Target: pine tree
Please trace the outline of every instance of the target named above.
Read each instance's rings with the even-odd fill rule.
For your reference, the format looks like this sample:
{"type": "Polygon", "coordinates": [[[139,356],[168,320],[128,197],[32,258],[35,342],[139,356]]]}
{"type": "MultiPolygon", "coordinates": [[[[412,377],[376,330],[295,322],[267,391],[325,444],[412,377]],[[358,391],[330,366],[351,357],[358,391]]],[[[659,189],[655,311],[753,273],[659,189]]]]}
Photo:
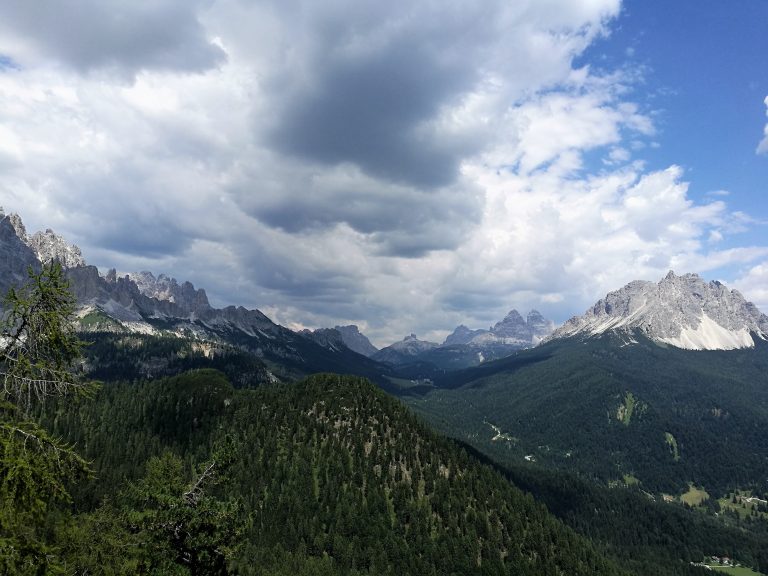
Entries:
{"type": "Polygon", "coordinates": [[[59,562],[45,525],[53,503],[70,500],[65,486],[66,480],[89,473],[89,466],[71,447],[52,436],[32,419],[30,411],[47,397],[69,394],[87,394],[93,387],[81,381],[75,368],[80,355],[81,344],[72,327],[71,321],[74,310],[74,300],[59,263],[51,263],[38,272],[29,269],[29,283],[18,289],[11,289],[5,299],[0,346],[0,491],[0,574],[34,574],[55,572],[59,562]]]}

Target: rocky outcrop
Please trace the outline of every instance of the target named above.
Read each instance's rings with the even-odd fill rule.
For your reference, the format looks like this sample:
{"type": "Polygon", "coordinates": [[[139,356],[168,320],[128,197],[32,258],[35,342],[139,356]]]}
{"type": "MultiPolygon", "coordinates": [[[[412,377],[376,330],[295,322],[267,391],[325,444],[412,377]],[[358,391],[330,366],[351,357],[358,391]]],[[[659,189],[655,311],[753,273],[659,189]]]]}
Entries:
{"type": "Polygon", "coordinates": [[[203,289],[195,289],[194,285],[188,281],[181,284],[175,279],[163,274],[156,277],[150,272],[144,271],[126,276],[135,283],[139,291],[146,296],[160,301],[174,303],[187,314],[203,315],[211,308],[206,294],[203,289]]]}
{"type": "Polygon", "coordinates": [[[344,342],[341,334],[336,329],[324,328],[313,330],[306,329],[302,330],[298,333],[308,338],[327,349],[337,351],[343,348],[348,348],[344,342]]]}
{"type": "Polygon", "coordinates": [[[492,345],[507,345],[519,349],[531,347],[537,344],[554,330],[554,322],[546,319],[536,310],[531,310],[525,319],[518,311],[513,309],[501,320],[487,330],[480,329],[472,330],[463,325],[458,326],[451,335],[447,337],[442,346],[453,346],[464,345],[480,349],[492,345]]]}
{"type": "Polygon", "coordinates": [[[27,243],[35,252],[39,260],[43,263],[47,263],[53,261],[57,261],[65,268],[73,268],[87,265],[79,247],[69,243],[62,237],[58,235],[51,229],[46,229],[45,232],[37,232],[28,238],[27,243]]]}
{"type": "Polygon", "coordinates": [[[376,354],[378,350],[365,335],[360,332],[358,326],[354,325],[347,325],[345,326],[336,326],[335,330],[340,334],[344,344],[350,349],[369,358],[376,354]]]}
{"type": "Polygon", "coordinates": [[[30,267],[37,270],[41,267],[34,252],[18,235],[19,227],[24,235],[26,235],[20,220],[16,215],[6,216],[0,207],[0,299],[6,294],[10,288],[24,283],[28,277],[27,271],[30,267]]]}
{"type": "Polygon", "coordinates": [[[671,270],[660,282],[634,281],[607,295],[581,316],[572,318],[554,332],[551,338],[560,338],[581,335],[591,336],[611,331],[631,332],[636,330],[655,341],[687,349],[734,349],[754,346],[754,337],[766,338],[768,334],[768,318],[736,290],[730,290],[718,281],[706,282],[696,274],[675,275],[671,270]]]}
{"type": "Polygon", "coordinates": [[[469,344],[474,337],[487,333],[489,331],[482,329],[472,330],[462,324],[456,327],[452,333],[445,339],[442,345],[445,346],[469,344]]]}

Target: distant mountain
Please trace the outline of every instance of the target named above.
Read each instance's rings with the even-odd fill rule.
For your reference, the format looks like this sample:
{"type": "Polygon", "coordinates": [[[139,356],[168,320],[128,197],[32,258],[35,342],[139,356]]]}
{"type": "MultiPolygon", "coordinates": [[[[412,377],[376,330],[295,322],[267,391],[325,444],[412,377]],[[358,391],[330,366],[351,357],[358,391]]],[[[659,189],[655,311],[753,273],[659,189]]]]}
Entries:
{"type": "MultiPolygon", "coordinates": [[[[176,279],[163,274],[156,277],[149,271],[129,274],[128,278],[134,282],[141,293],[146,296],[155,299],[174,303],[191,312],[198,311],[206,311],[211,308],[206,294],[203,289],[195,289],[192,283],[186,282],[179,284],[176,279]]],[[[113,270],[107,275],[112,277],[116,276],[116,272],[113,270]]]]}
{"type": "Polygon", "coordinates": [[[482,329],[472,330],[462,324],[456,327],[453,332],[443,342],[442,346],[462,345],[469,344],[474,337],[487,333],[489,331],[482,329]]]}
{"type": "Polygon", "coordinates": [[[369,358],[378,352],[378,348],[375,347],[365,335],[360,332],[358,326],[354,325],[349,325],[345,326],[336,326],[335,330],[340,333],[343,341],[350,349],[369,358]]]}
{"type": "Polygon", "coordinates": [[[553,333],[551,337],[592,336],[611,331],[619,331],[628,334],[637,330],[652,340],[680,348],[698,350],[725,350],[755,346],[755,338],[768,338],[768,318],[736,290],[730,290],[718,281],[705,282],[696,274],[675,275],[671,270],[660,282],[635,281],[609,294],[598,302],[582,316],[572,318],[553,333]]]}
{"type": "Polygon", "coordinates": [[[512,346],[516,349],[531,347],[539,343],[542,339],[551,334],[555,327],[553,322],[544,318],[537,310],[531,310],[525,320],[517,310],[513,309],[508,313],[506,317],[487,330],[482,329],[472,330],[463,325],[458,326],[451,335],[446,338],[441,346],[452,346],[469,345],[478,348],[482,348],[491,344],[503,344],[512,346]]]}
{"type": "Polygon", "coordinates": [[[304,336],[329,350],[336,351],[347,348],[340,333],[336,329],[323,328],[321,329],[311,330],[305,329],[298,332],[300,335],[304,336]]]}
{"type": "Polygon", "coordinates": [[[70,244],[63,238],[50,229],[46,229],[45,232],[39,231],[29,236],[20,216],[14,212],[5,217],[4,211],[0,207],[0,218],[6,219],[13,228],[17,237],[33,251],[36,257],[42,264],[55,260],[61,263],[64,268],[69,268],[86,265],[78,246],[70,244]]]}
{"type": "Polygon", "coordinates": [[[44,263],[54,260],[60,262],[64,268],[72,268],[85,265],[86,264],[79,247],[69,243],[62,237],[50,229],[46,229],[45,232],[37,232],[27,239],[27,243],[35,252],[39,260],[44,263]]]}
{"type": "Polygon", "coordinates": [[[535,346],[554,330],[554,322],[546,319],[536,310],[531,310],[524,319],[518,311],[513,309],[500,321],[488,329],[471,329],[464,325],[459,326],[439,345],[414,340],[413,335],[380,351],[374,358],[380,361],[389,363],[408,373],[409,377],[431,377],[442,372],[462,369],[507,356],[519,350],[535,346]]]}
{"type": "Polygon", "coordinates": [[[28,277],[27,272],[28,268],[39,269],[40,265],[35,253],[17,234],[17,227],[20,222],[15,220],[14,215],[6,216],[0,207],[0,286],[1,296],[5,295],[10,288],[22,284],[28,277]]]}
{"type": "Polygon", "coordinates": [[[187,282],[180,284],[171,279],[153,285],[150,278],[144,277],[143,290],[161,297],[147,296],[129,274],[119,278],[112,269],[104,278],[92,265],[68,270],[68,276],[80,307],[81,327],[91,331],[123,331],[154,335],[166,335],[232,345],[249,351],[268,364],[271,370],[284,378],[294,378],[317,372],[336,372],[362,375],[380,383],[386,368],[372,360],[352,351],[341,343],[335,348],[276,324],[259,310],[232,306],[218,309],[211,306],[204,291],[187,282]]]}
{"type": "Polygon", "coordinates": [[[345,347],[357,353],[370,358],[379,351],[373,346],[366,336],[361,333],[356,325],[350,325],[346,326],[337,326],[334,328],[323,328],[312,330],[305,329],[299,333],[313,340],[322,346],[331,349],[337,349],[341,347],[345,347]]]}
{"type": "Polygon", "coordinates": [[[438,348],[438,344],[432,342],[419,340],[415,334],[411,334],[402,340],[380,350],[372,356],[373,359],[382,362],[397,366],[410,363],[414,361],[425,352],[438,348]]]}

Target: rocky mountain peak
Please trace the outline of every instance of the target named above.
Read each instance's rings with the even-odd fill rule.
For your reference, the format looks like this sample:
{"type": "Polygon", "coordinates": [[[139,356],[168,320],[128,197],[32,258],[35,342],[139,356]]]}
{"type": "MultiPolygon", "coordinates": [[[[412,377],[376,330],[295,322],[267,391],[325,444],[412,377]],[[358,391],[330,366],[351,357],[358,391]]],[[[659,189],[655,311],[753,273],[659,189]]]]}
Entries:
{"type": "Polygon", "coordinates": [[[78,246],[69,243],[62,237],[49,228],[43,232],[39,231],[30,236],[27,232],[22,220],[18,214],[12,213],[6,217],[1,206],[0,209],[0,217],[5,217],[15,232],[17,237],[32,250],[40,263],[48,263],[52,261],[58,261],[65,268],[73,268],[87,265],[78,246]]]}
{"type": "Polygon", "coordinates": [[[397,350],[403,352],[416,354],[421,351],[434,348],[438,346],[438,344],[432,342],[419,340],[415,334],[411,333],[402,340],[394,343],[386,348],[382,349],[382,351],[387,350],[387,348],[397,350]]]}
{"type": "Polygon", "coordinates": [[[336,351],[346,347],[341,334],[337,330],[328,328],[322,328],[313,331],[308,329],[299,330],[299,334],[312,340],[325,348],[336,351]]]}
{"type": "Polygon", "coordinates": [[[150,271],[142,271],[137,273],[132,273],[127,276],[137,285],[139,292],[148,297],[177,304],[181,308],[190,312],[199,313],[211,307],[204,289],[195,289],[193,283],[186,281],[180,285],[176,279],[163,274],[156,277],[150,271]]]}
{"type": "MultiPolygon", "coordinates": [[[[20,240],[26,244],[28,244],[28,237],[26,229],[20,216],[16,213],[12,213],[7,215],[8,221],[15,231],[17,236],[20,240]]],[[[4,210],[0,206],[0,217],[5,217],[4,210]]]]}
{"type": "Polygon", "coordinates": [[[765,339],[768,334],[768,318],[736,290],[730,290],[718,281],[707,282],[696,274],[689,273],[679,276],[671,271],[658,283],[643,281],[634,281],[600,300],[582,316],[572,318],[553,333],[553,338],[581,335],[596,335],[612,330],[628,332],[639,330],[653,340],[686,349],[734,349],[754,346],[753,334],[765,339]]]}
{"type": "Polygon", "coordinates": [[[27,243],[35,252],[39,260],[43,263],[47,263],[53,261],[58,261],[65,268],[75,268],[87,265],[78,246],[69,243],[61,236],[56,234],[50,227],[43,232],[39,231],[29,237],[27,243]]]}
{"type": "Polygon", "coordinates": [[[344,326],[335,326],[335,330],[340,334],[345,345],[350,349],[365,356],[370,357],[374,355],[378,350],[365,335],[360,332],[358,326],[354,325],[348,325],[344,326]]]}
{"type": "Polygon", "coordinates": [[[506,315],[504,319],[496,323],[490,330],[494,335],[505,338],[515,338],[524,339],[528,331],[526,321],[517,310],[513,309],[506,315]]]}
{"type": "Polygon", "coordinates": [[[403,364],[421,354],[430,350],[437,348],[438,344],[431,342],[419,340],[416,335],[412,333],[400,341],[394,343],[380,350],[371,357],[377,361],[395,364],[403,364]]]}
{"type": "Polygon", "coordinates": [[[28,267],[39,269],[39,263],[34,252],[23,240],[19,234],[19,230],[26,236],[23,225],[17,215],[6,216],[0,207],[0,295],[5,295],[10,287],[17,286],[26,281],[28,267]]]}
{"type": "Polygon", "coordinates": [[[486,333],[486,331],[481,329],[473,330],[462,324],[456,327],[453,332],[447,337],[443,343],[443,346],[458,345],[464,345],[470,343],[473,338],[481,334],[486,333]]]}
{"type": "Polygon", "coordinates": [[[311,339],[325,348],[337,351],[345,347],[364,356],[371,357],[379,351],[373,346],[366,336],[361,333],[356,325],[348,325],[346,326],[337,326],[334,328],[322,328],[314,330],[305,329],[300,331],[300,334],[311,339]]]}

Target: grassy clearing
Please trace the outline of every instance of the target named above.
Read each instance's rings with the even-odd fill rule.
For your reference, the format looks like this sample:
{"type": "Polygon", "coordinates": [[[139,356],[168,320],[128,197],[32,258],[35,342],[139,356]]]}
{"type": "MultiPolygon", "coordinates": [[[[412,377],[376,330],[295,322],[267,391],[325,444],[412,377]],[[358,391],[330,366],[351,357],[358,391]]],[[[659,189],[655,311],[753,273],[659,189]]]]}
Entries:
{"type": "Polygon", "coordinates": [[[692,507],[699,506],[703,502],[709,498],[709,494],[702,488],[695,487],[691,484],[689,484],[689,490],[684,494],[680,496],[681,502],[685,503],[692,507]]]}
{"type": "Polygon", "coordinates": [[[768,513],[759,510],[759,502],[752,500],[751,502],[752,494],[750,491],[742,491],[740,490],[729,494],[725,497],[718,500],[722,510],[729,510],[735,512],[743,519],[750,516],[759,517],[763,519],[768,519],[768,513]]]}
{"type": "Polygon", "coordinates": [[[619,420],[626,426],[630,425],[631,420],[635,407],[636,400],[631,392],[626,392],[624,402],[619,408],[617,412],[617,419],[619,420]]]}
{"type": "Polygon", "coordinates": [[[673,435],[669,432],[665,432],[665,439],[673,455],[674,461],[679,461],[680,459],[677,442],[673,435]]]}
{"type": "Polygon", "coordinates": [[[718,571],[730,574],[734,576],[762,576],[761,573],[753,571],[749,568],[741,566],[737,567],[717,566],[709,566],[713,570],[718,571]]]}
{"type": "Polygon", "coordinates": [[[630,474],[624,474],[623,476],[624,484],[627,486],[632,486],[639,485],[640,483],[639,479],[634,476],[630,474]]]}

